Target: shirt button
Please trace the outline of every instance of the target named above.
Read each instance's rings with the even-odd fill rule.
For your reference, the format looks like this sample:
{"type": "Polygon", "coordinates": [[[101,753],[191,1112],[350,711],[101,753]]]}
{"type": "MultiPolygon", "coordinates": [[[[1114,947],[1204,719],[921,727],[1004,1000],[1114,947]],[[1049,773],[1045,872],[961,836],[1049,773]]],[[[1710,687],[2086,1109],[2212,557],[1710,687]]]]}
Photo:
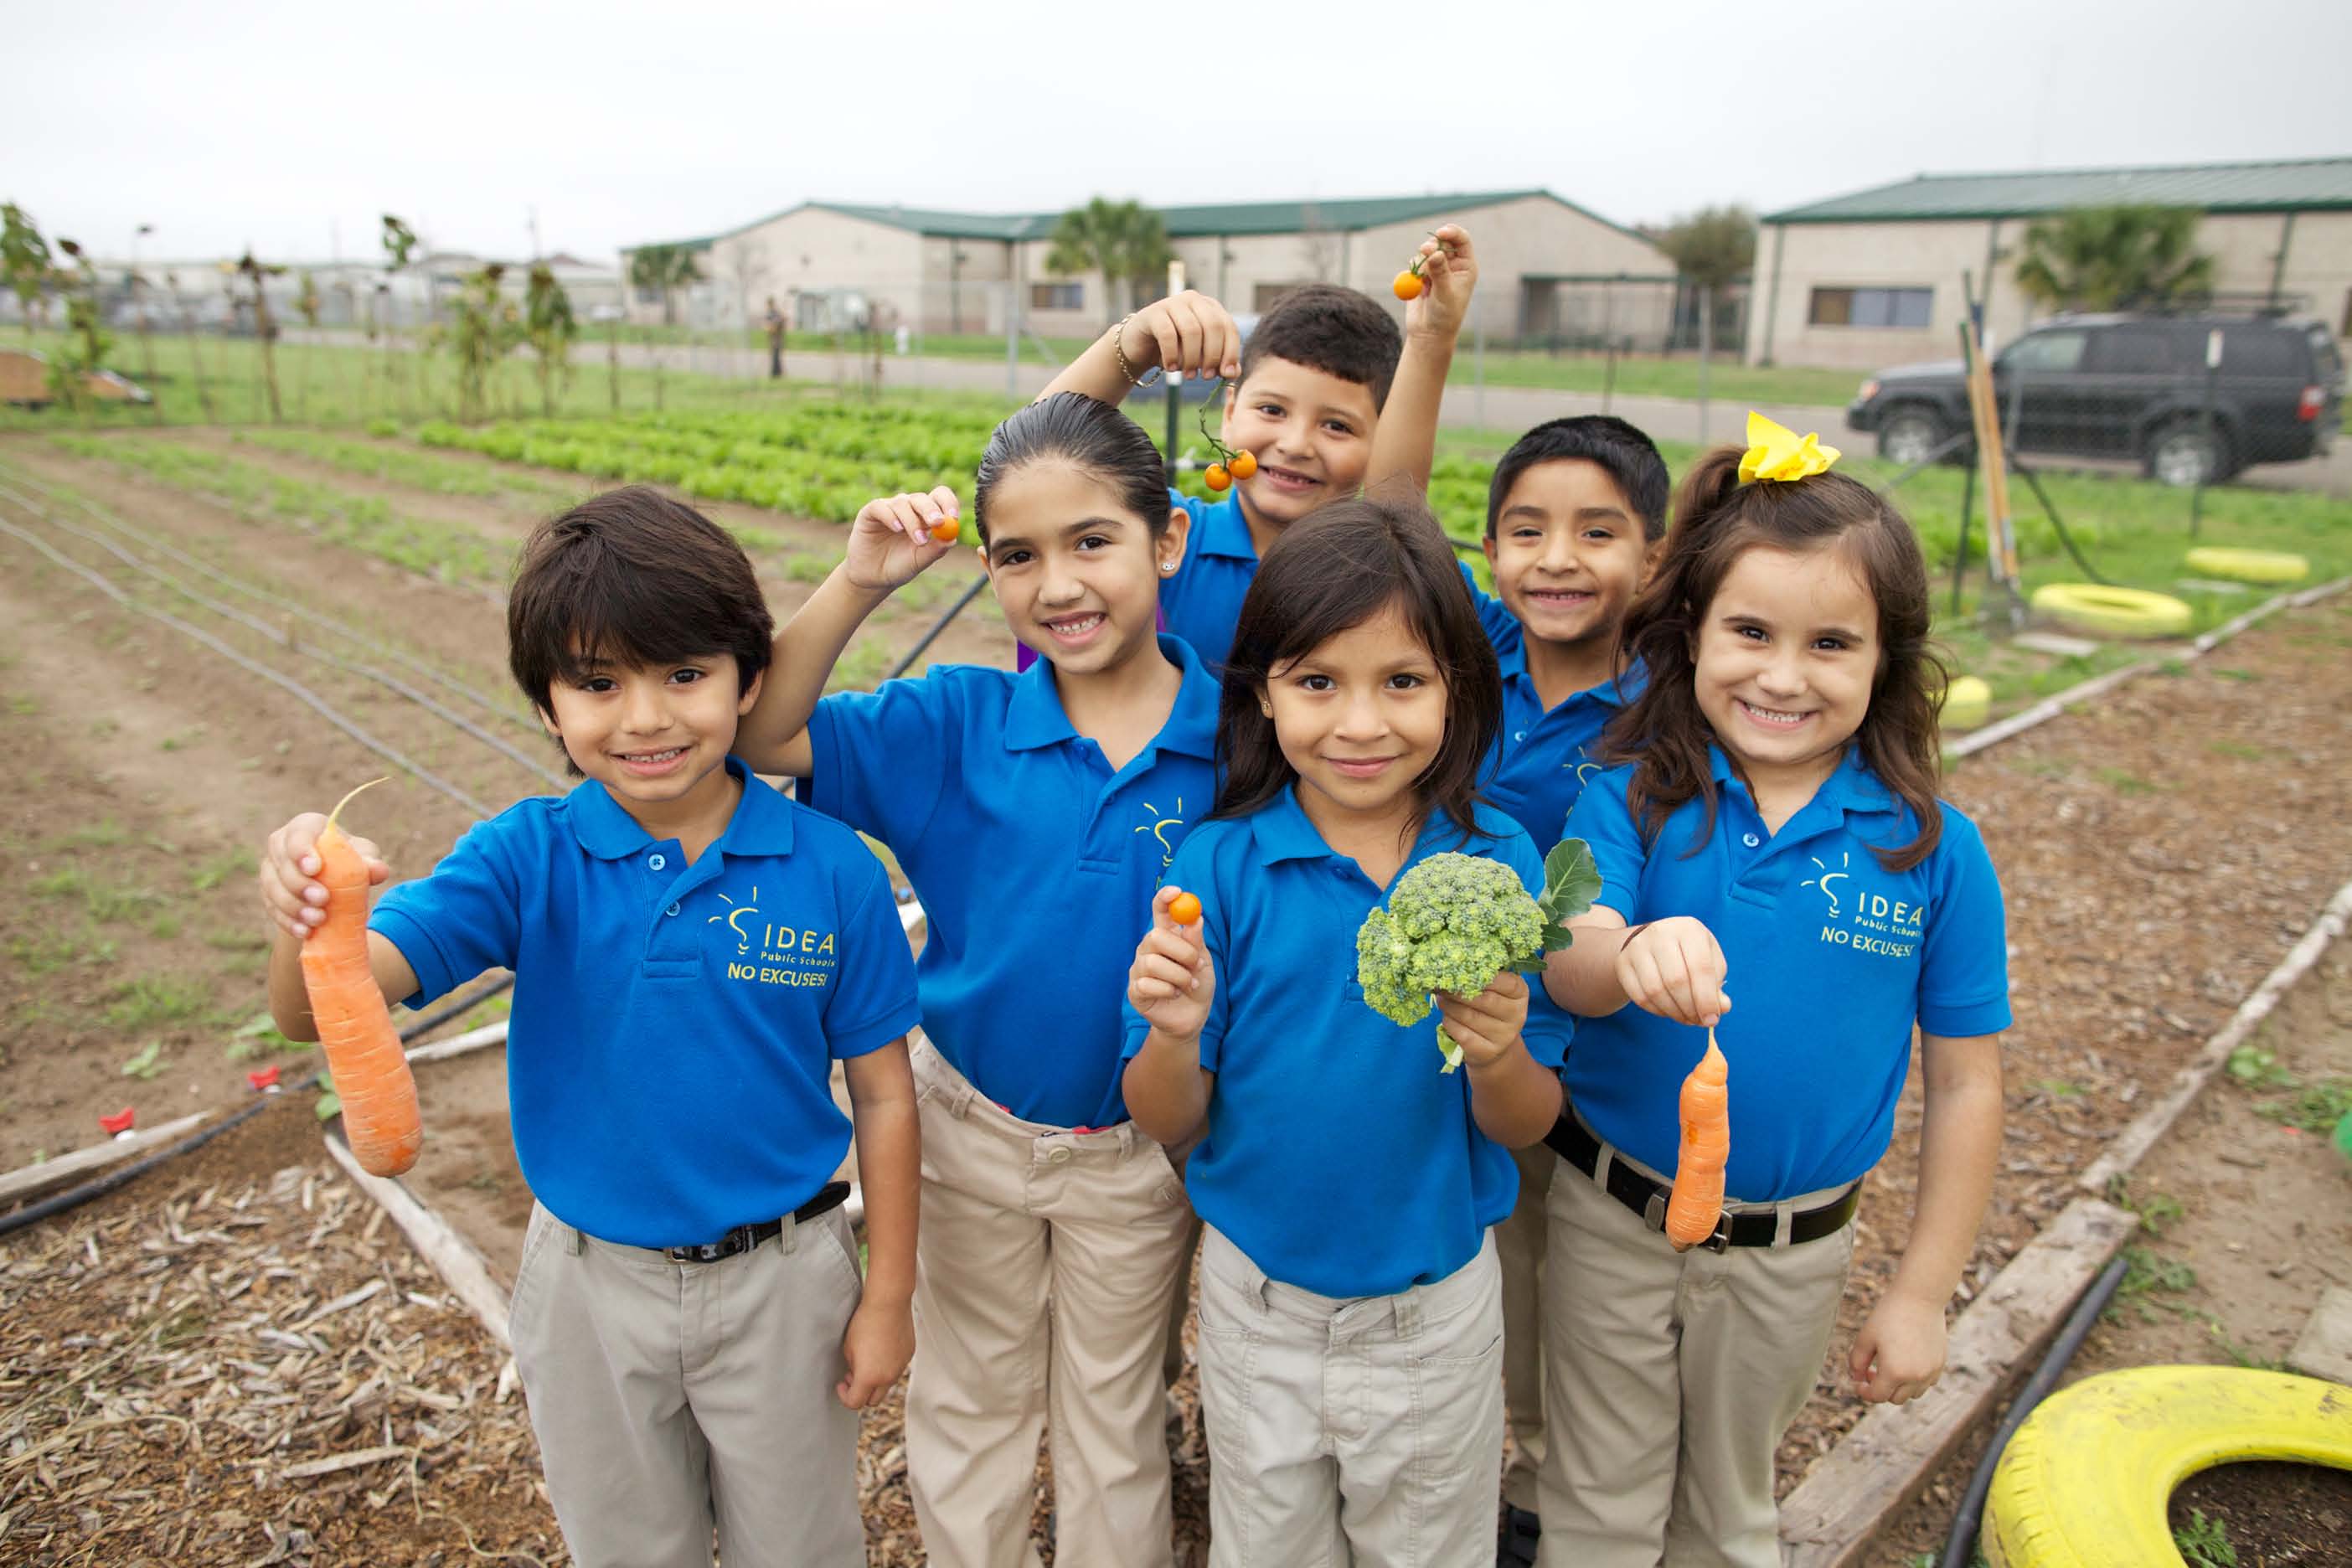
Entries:
{"type": "Polygon", "coordinates": [[[657,872],[665,868],[666,863],[666,858],[658,852],[649,857],[648,863],[649,868],[657,872]]]}
{"type": "Polygon", "coordinates": [[[1743,835],[1742,841],[1745,846],[1751,848],[1759,847],[1760,843],[1760,837],[1753,832],[1748,832],[1743,835]]]}
{"type": "Polygon", "coordinates": [[[1526,735],[1526,731],[1518,731],[1514,732],[1513,738],[1515,742],[1524,742],[1526,735]]]}
{"type": "Polygon", "coordinates": [[[674,917],[679,913],[680,904],[673,901],[665,911],[666,916],[674,917]]]}
{"type": "Polygon", "coordinates": [[[1050,1150],[1046,1157],[1049,1163],[1057,1165],[1067,1163],[1073,1157],[1073,1152],[1068,1146],[1056,1146],[1050,1150]]]}

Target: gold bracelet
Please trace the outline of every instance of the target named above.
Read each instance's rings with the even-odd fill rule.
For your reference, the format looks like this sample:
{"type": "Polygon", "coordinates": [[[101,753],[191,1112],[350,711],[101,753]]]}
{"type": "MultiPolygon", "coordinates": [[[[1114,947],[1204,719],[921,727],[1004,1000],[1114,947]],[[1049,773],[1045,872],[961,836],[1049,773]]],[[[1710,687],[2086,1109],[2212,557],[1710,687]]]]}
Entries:
{"type": "MultiPolygon", "coordinates": [[[[1131,312],[1123,317],[1110,331],[1117,368],[1131,388],[1144,384],[1144,377],[1136,373],[1123,348],[1124,329],[1134,318],[1136,312],[1131,312]]],[[[1155,365],[1147,370],[1146,374],[1161,368],[1155,365]]]]}

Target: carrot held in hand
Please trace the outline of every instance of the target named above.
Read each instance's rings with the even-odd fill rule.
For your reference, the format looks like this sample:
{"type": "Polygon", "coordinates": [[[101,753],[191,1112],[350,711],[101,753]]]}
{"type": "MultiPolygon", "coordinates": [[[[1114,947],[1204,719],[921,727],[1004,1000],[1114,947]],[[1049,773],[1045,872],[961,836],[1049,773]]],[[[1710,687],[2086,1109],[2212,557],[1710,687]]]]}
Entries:
{"type": "Polygon", "coordinates": [[[313,847],[321,865],[317,879],[327,889],[326,919],[304,940],[300,958],[306,990],[341,1106],[349,1146],[363,1169],[378,1176],[397,1176],[415,1164],[422,1143],[421,1118],[413,1077],[370,961],[367,929],[370,878],[367,864],[336,824],[341,811],[365,784],[340,801],[313,847]]]}
{"type": "Polygon", "coordinates": [[[1714,1232],[1722,1209],[1728,1150],[1727,1063],[1716,1043],[1714,1029],[1709,1027],[1706,1052],[1684,1080],[1680,1094],[1681,1144],[1664,1227],[1666,1237],[1678,1252],[1706,1240],[1714,1232]]]}

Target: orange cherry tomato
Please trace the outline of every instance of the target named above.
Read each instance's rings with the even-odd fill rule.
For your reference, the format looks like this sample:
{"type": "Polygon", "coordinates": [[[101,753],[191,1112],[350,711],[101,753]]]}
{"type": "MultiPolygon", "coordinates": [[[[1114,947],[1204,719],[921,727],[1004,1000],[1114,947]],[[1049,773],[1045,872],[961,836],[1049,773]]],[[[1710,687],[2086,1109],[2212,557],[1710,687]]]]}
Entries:
{"type": "Polygon", "coordinates": [[[1391,285],[1395,297],[1402,300],[1411,300],[1419,297],[1424,290],[1424,281],[1416,270],[1407,269],[1397,274],[1391,285]]]}
{"type": "Polygon", "coordinates": [[[1236,452],[1227,465],[1232,479],[1236,481],[1248,480],[1257,470],[1258,465],[1254,454],[1246,450],[1236,452]]]}
{"type": "Polygon", "coordinates": [[[952,516],[943,516],[940,521],[932,525],[929,531],[931,538],[938,542],[951,542],[960,537],[961,530],[961,520],[952,516]]]}
{"type": "Polygon", "coordinates": [[[1232,481],[1232,477],[1225,464],[1219,462],[1209,465],[1204,473],[1204,482],[1210,490],[1221,492],[1228,489],[1232,481]]]}
{"type": "Polygon", "coordinates": [[[1188,892],[1181,892],[1169,905],[1167,911],[1169,918],[1179,926],[1189,926],[1201,921],[1202,906],[1198,898],[1188,892]]]}

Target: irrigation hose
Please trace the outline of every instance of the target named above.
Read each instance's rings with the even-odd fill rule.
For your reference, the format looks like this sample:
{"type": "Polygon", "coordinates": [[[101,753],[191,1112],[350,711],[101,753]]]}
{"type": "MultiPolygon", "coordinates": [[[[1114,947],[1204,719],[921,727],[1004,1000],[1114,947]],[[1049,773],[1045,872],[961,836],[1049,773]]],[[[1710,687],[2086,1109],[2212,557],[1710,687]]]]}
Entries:
{"type": "Polygon", "coordinates": [[[2120,1284],[2127,1268],[2127,1259],[2119,1255],[2110,1262],[2078,1302],[2032,1376],[2012,1403],[1971,1477],[1951,1526],[1937,1568],[1967,1568],[1978,1539],[1983,1510],[1999,1460],[2020,1426],[2051,1391],[2120,1284]]]}
{"type": "MultiPolygon", "coordinates": [[[[152,1154],[0,1216],[0,1237],[101,1197],[146,1173],[194,1150],[259,1113],[271,1103],[268,1098],[259,1097],[229,1115],[152,1154]]],[[[511,987],[515,976],[507,973],[474,993],[452,999],[405,1024],[397,1034],[404,1044],[511,987]]],[[[318,1086],[325,1075],[320,1070],[290,1086],[297,1092],[318,1086]]]]}
{"type": "Polygon", "coordinates": [[[978,595],[990,580],[984,574],[972,579],[957,599],[953,601],[920,638],[885,675],[884,680],[895,679],[904,675],[942,633],[952,621],[978,595]]]}

